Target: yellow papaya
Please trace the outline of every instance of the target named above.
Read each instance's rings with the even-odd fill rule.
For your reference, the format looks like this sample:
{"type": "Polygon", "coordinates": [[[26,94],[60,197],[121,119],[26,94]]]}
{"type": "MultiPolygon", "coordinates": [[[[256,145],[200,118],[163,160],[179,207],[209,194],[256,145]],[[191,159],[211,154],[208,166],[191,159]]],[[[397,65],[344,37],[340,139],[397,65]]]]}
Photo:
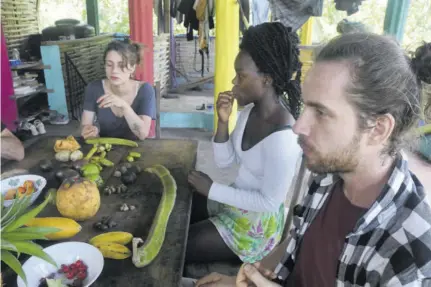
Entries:
{"type": "Polygon", "coordinates": [[[71,219],[62,217],[48,217],[44,218],[34,218],[29,221],[25,225],[29,227],[53,227],[61,230],[54,233],[48,234],[45,236],[50,240],[56,240],[67,239],[72,237],[79,233],[82,228],[77,222],[71,219]]]}

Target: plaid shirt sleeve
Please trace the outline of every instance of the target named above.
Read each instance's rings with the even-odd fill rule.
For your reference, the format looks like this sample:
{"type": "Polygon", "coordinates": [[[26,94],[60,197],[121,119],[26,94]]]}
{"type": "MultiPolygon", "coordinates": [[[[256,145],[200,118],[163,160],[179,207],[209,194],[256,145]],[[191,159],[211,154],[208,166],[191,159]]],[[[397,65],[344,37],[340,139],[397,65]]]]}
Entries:
{"type": "MultiPolygon", "coordinates": [[[[346,238],[346,242],[338,263],[338,268],[336,276],[336,286],[425,286],[431,286],[431,209],[426,198],[424,188],[418,180],[408,169],[406,160],[401,156],[398,160],[390,178],[377,200],[357,223],[354,229],[346,238]]],[[[293,270],[298,250],[303,236],[326,199],[330,189],[324,180],[315,179],[301,207],[302,213],[295,214],[294,225],[291,231],[291,239],[287,247],[286,253],[282,261],[275,270],[278,275],[278,280],[283,284],[293,270]]],[[[330,178],[329,186],[332,185],[330,178]]]]}

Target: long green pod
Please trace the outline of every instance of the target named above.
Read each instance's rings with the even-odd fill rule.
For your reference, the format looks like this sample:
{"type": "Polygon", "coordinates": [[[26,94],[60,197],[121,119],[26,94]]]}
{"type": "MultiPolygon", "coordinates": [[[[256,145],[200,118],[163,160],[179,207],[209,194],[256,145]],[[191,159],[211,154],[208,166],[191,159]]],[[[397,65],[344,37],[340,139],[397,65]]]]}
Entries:
{"type": "Polygon", "coordinates": [[[175,180],[167,168],[161,165],[157,165],[146,169],[146,171],[157,175],[162,182],[164,191],[154,220],[151,227],[148,237],[144,245],[140,247],[137,246],[144,241],[140,238],[134,238],[132,242],[133,250],[132,262],[137,267],[144,267],[150,264],[156,257],[160,251],[165,238],[166,229],[170,215],[171,214],[175,204],[177,187],[175,180]]]}
{"type": "Polygon", "coordinates": [[[121,145],[133,147],[138,147],[138,145],[136,142],[129,140],[117,138],[93,138],[91,139],[87,139],[86,142],[88,144],[100,144],[107,145],[105,144],[117,145],[121,145]]]}
{"type": "Polygon", "coordinates": [[[86,160],[90,160],[90,159],[96,152],[98,148],[95,144],[90,150],[87,155],[86,155],[84,159],[86,160]]]}

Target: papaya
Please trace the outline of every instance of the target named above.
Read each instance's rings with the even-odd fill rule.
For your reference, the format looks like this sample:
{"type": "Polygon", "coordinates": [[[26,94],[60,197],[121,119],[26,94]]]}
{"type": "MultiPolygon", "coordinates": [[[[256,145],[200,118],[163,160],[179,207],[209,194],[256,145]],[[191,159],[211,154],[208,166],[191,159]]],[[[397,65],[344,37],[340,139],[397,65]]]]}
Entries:
{"type": "Polygon", "coordinates": [[[48,217],[44,218],[34,218],[29,221],[25,225],[29,227],[52,227],[60,229],[59,231],[45,235],[49,240],[58,240],[71,238],[81,231],[82,227],[74,220],[62,217],[48,217]]]}

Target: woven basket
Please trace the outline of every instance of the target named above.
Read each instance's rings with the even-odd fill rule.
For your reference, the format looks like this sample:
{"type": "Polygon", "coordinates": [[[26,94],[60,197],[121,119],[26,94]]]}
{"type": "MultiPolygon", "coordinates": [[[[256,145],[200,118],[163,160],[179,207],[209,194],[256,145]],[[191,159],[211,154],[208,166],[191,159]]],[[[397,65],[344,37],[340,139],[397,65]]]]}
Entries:
{"type": "Polygon", "coordinates": [[[12,50],[21,48],[22,43],[26,41],[29,35],[38,33],[38,21],[37,0],[1,0],[1,21],[8,51],[10,58],[12,55],[12,50]]]}

